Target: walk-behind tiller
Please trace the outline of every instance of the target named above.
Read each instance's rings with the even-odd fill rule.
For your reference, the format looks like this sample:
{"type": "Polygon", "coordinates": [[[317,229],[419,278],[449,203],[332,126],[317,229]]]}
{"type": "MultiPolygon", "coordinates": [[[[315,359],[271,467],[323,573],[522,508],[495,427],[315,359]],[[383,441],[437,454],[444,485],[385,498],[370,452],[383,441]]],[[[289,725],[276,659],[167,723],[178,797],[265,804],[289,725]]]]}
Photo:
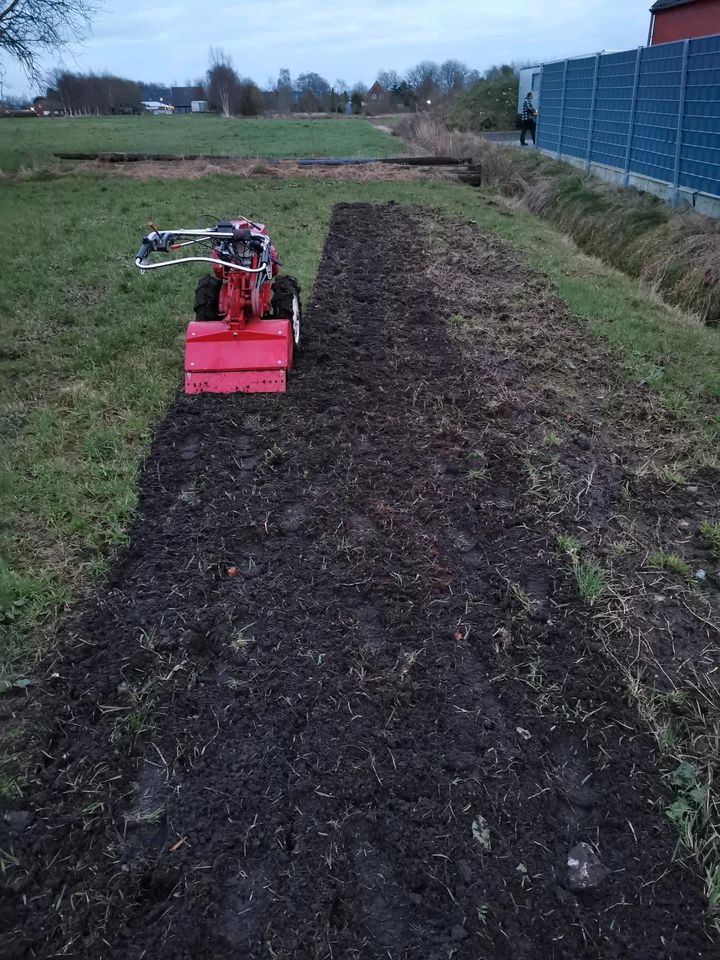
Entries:
{"type": "Polygon", "coordinates": [[[159,231],[155,228],[144,238],[134,264],[143,271],[194,262],[210,262],[213,274],[200,278],[195,291],[195,320],[190,322],[186,334],[185,369],[185,393],[285,392],[287,371],[292,367],[293,353],[300,348],[301,316],[298,284],[292,277],[280,274],[278,256],[264,225],[240,217],[206,229],[178,229],[159,231]],[[174,251],[195,244],[206,244],[210,255],[171,258],[155,263],[149,263],[150,253],[174,251]]]}

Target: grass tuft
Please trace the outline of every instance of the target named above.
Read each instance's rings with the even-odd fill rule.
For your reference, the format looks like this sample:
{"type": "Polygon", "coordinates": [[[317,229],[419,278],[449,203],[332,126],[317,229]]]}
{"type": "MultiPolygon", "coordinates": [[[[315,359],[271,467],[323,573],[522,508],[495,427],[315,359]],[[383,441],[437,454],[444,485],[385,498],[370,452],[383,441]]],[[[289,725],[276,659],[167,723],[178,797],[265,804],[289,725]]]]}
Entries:
{"type": "Polygon", "coordinates": [[[712,554],[716,559],[720,559],[720,522],[713,522],[706,520],[701,524],[700,531],[701,535],[705,541],[712,554]]]}
{"type": "Polygon", "coordinates": [[[606,594],[608,587],[604,571],[595,560],[585,561],[573,564],[573,571],[580,596],[585,600],[592,604],[606,594]]]}
{"type": "Polygon", "coordinates": [[[677,554],[668,552],[663,550],[658,550],[648,558],[648,566],[662,570],[668,570],[676,574],[686,580],[692,579],[693,574],[691,566],[677,554]]]}
{"type": "Polygon", "coordinates": [[[605,595],[609,590],[605,571],[595,559],[581,560],[581,544],[574,535],[567,533],[558,533],[555,538],[560,550],[566,555],[570,562],[570,567],[574,577],[580,597],[591,605],[605,595]]]}
{"type": "Polygon", "coordinates": [[[22,788],[18,780],[2,771],[0,771],[0,800],[10,801],[22,798],[23,794],[22,788]]]}
{"type": "Polygon", "coordinates": [[[662,478],[668,485],[672,486],[681,487],[687,485],[687,477],[676,467],[665,467],[662,472],[662,478]]]}
{"type": "Polygon", "coordinates": [[[561,439],[558,434],[551,430],[545,433],[543,437],[543,445],[547,447],[553,447],[561,445],[561,439]]]}
{"type": "Polygon", "coordinates": [[[556,535],[556,541],[560,549],[572,559],[577,560],[581,549],[580,541],[574,535],[565,533],[560,533],[556,535]]]}
{"type": "Polygon", "coordinates": [[[510,595],[515,604],[524,615],[528,615],[532,608],[532,601],[526,589],[520,583],[510,583],[510,595]]]}
{"type": "Polygon", "coordinates": [[[21,862],[19,860],[15,855],[10,852],[0,849],[0,873],[4,874],[9,868],[16,866],[21,862]]]}

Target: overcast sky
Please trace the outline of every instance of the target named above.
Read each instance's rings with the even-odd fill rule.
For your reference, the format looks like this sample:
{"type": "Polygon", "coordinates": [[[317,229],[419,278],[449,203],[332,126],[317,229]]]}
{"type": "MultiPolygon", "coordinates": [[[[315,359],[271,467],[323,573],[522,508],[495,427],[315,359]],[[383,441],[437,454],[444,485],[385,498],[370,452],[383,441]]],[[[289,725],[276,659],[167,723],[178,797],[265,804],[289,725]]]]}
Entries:
{"type": "MultiPolygon", "coordinates": [[[[379,69],[393,68],[401,72],[423,59],[459,59],[480,70],[499,62],[555,59],[598,51],[630,49],[646,42],[651,0],[422,0],[356,0],[347,4],[328,0],[273,0],[257,3],[226,0],[199,3],[188,0],[169,0],[165,4],[139,0],[106,0],[85,43],[69,48],[62,60],[69,69],[113,73],[142,81],[183,84],[201,77],[207,68],[209,46],[219,46],[230,52],[239,73],[253,77],[262,87],[285,66],[294,75],[311,70],[333,80],[373,82],[379,69]]],[[[19,67],[5,58],[5,94],[30,92],[30,86],[19,67]]],[[[58,64],[53,58],[43,64],[48,70],[58,64]]]]}

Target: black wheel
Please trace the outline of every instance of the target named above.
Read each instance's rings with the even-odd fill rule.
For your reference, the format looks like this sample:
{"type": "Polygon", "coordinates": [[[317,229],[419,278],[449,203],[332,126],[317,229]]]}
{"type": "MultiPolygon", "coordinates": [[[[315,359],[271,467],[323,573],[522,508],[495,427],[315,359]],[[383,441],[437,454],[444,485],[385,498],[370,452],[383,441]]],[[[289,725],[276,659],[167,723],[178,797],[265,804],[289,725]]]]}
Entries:
{"type": "Polygon", "coordinates": [[[282,275],[275,278],[273,282],[272,309],[272,317],[291,320],[291,325],[294,351],[299,351],[301,347],[301,330],[302,316],[300,300],[300,287],[295,279],[287,275],[282,275]]]}
{"type": "Polygon", "coordinates": [[[219,321],[219,297],[222,280],[213,276],[208,275],[200,278],[196,286],[194,306],[195,319],[199,321],[219,321]]]}

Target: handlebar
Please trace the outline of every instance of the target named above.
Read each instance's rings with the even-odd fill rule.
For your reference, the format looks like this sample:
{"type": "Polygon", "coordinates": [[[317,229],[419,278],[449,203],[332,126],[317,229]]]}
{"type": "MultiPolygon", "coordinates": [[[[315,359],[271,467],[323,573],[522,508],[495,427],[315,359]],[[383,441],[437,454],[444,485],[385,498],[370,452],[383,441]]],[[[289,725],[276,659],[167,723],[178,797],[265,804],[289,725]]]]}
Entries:
{"type": "Polygon", "coordinates": [[[141,249],[135,259],[135,266],[142,271],[146,270],[162,268],[174,266],[185,263],[196,262],[206,262],[216,266],[223,266],[232,269],[252,274],[256,274],[267,272],[267,267],[263,266],[258,268],[250,268],[217,258],[207,257],[195,257],[179,258],[153,264],[149,263],[140,256],[141,249]]]}
{"type": "Polygon", "coordinates": [[[135,266],[142,271],[167,267],[192,262],[205,262],[252,274],[267,272],[267,264],[253,269],[216,257],[199,256],[178,258],[152,264],[148,262],[149,255],[154,252],[164,252],[207,240],[218,241],[255,241],[259,249],[264,251],[270,244],[270,238],[247,229],[242,230],[210,228],[212,229],[179,229],[168,231],[153,231],[144,238],[135,258],[135,266]],[[183,242],[177,242],[179,237],[192,238],[183,242]]]}

